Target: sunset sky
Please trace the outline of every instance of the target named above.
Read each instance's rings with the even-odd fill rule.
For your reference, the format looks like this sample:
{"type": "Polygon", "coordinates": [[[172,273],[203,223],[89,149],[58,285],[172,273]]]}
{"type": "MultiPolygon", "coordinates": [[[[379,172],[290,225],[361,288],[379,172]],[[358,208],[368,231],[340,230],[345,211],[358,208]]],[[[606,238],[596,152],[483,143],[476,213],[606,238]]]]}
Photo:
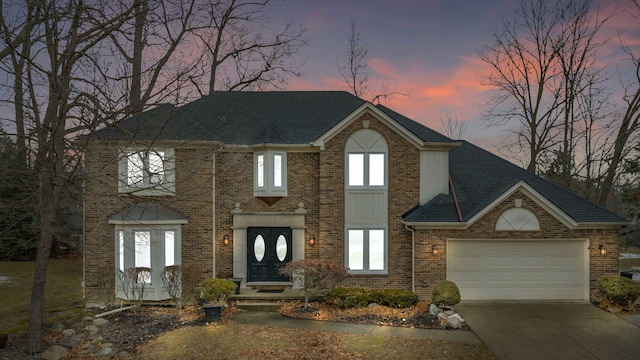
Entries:
{"type": "MultiPolygon", "coordinates": [[[[291,79],[289,88],[295,90],[324,90],[347,89],[338,71],[338,62],[345,57],[351,19],[356,18],[362,41],[368,48],[369,83],[371,87],[380,86],[385,80],[390,91],[396,90],[407,93],[409,97],[397,97],[385,104],[403,114],[439,131],[441,117],[453,116],[469,122],[468,139],[488,149],[500,141],[501,129],[489,129],[481,124],[481,106],[488,97],[488,88],[481,86],[480,80],[486,68],[477,55],[479,49],[491,41],[490,33],[505,19],[512,16],[518,2],[513,0],[324,0],[291,0],[274,4],[272,14],[280,20],[305,25],[310,45],[302,50],[298,61],[304,62],[302,79],[291,79]]],[[[618,33],[622,33],[629,43],[639,44],[640,26],[635,23],[635,32],[628,31],[634,20],[619,11],[619,3],[626,0],[600,0],[600,15],[616,13],[615,21],[608,22],[602,34],[610,40],[601,51],[600,61],[608,66],[609,76],[616,79],[627,71],[631,63],[619,48],[618,33]]],[[[619,79],[610,86],[619,86],[619,79]]]]}

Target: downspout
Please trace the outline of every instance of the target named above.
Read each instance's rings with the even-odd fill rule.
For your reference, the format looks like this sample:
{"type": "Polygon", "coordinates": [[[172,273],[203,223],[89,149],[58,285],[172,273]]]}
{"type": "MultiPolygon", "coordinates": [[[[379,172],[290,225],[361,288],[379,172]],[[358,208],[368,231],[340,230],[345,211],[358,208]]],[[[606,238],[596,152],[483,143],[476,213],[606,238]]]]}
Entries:
{"type": "Polygon", "coordinates": [[[415,293],[415,232],[412,228],[405,224],[405,228],[411,232],[412,246],[411,245],[412,259],[411,275],[412,279],[412,286],[411,291],[415,293]]]}

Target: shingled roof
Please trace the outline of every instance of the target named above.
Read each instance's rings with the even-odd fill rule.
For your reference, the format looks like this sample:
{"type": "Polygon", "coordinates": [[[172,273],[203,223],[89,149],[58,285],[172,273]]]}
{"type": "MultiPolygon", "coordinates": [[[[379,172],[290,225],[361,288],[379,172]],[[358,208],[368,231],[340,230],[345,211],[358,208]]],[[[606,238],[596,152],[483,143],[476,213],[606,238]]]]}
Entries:
{"type": "MultiPolygon", "coordinates": [[[[449,154],[449,167],[451,179],[458,201],[463,222],[469,221],[475,216],[512,187],[522,181],[527,184],[577,223],[629,223],[627,220],[568,191],[543,178],[530,173],[526,170],[517,166],[466,141],[462,141],[460,146],[451,150],[449,154]]],[[[446,222],[451,223],[460,222],[452,194],[441,194],[422,206],[417,206],[402,216],[406,222],[425,222],[429,223],[446,222]]]]}
{"type": "MultiPolygon", "coordinates": [[[[216,92],[180,107],[162,105],[129,118],[95,133],[92,138],[111,140],[128,140],[132,138],[151,141],[161,140],[184,141],[215,141],[230,145],[290,144],[308,144],[318,139],[367,102],[344,91],[277,91],[273,92],[216,92]]],[[[467,142],[453,140],[426,127],[382,105],[376,105],[377,109],[426,143],[462,143],[450,151],[450,174],[460,207],[463,222],[470,220],[517,183],[523,181],[577,222],[596,223],[627,223],[626,219],[620,217],[535,175],[467,142]]],[[[452,194],[440,194],[423,206],[417,206],[402,217],[407,222],[460,222],[452,194]]]]}
{"type": "Polygon", "coordinates": [[[102,139],[113,140],[128,140],[133,134],[136,139],[145,140],[217,141],[231,145],[251,145],[267,143],[276,144],[307,144],[316,139],[366,102],[346,92],[338,91],[276,91],[274,92],[216,92],[178,108],[170,105],[163,105],[124,120],[114,126],[98,131],[97,136],[102,139]]]}

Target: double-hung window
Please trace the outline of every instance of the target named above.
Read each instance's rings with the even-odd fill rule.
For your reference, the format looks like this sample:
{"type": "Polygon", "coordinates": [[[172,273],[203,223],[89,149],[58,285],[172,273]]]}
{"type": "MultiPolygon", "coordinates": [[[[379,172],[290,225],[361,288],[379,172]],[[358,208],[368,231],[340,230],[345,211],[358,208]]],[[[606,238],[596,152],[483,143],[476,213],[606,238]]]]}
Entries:
{"type": "Polygon", "coordinates": [[[351,274],[386,274],[388,269],[388,147],[385,138],[379,133],[370,129],[362,129],[351,135],[346,144],[345,154],[345,265],[351,274]]]}
{"type": "Polygon", "coordinates": [[[287,196],[287,153],[283,151],[267,150],[262,151],[258,151],[254,153],[254,196],[259,197],[282,197],[287,196]]]}
{"type": "Polygon", "coordinates": [[[138,195],[171,195],[175,193],[175,168],[174,153],[174,149],[152,148],[144,149],[125,149],[121,154],[119,162],[119,193],[130,193],[138,195]]]}

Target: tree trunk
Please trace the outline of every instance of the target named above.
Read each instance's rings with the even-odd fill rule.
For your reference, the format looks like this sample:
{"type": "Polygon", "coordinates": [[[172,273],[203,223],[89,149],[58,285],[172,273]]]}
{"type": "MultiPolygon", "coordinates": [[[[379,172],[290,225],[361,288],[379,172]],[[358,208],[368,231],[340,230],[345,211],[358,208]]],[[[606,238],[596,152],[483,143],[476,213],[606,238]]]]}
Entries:
{"type": "Polygon", "coordinates": [[[41,224],[40,229],[41,232],[37,250],[35,271],[33,281],[30,306],[28,336],[26,347],[26,351],[31,354],[35,354],[42,351],[42,326],[44,310],[46,271],[51,250],[53,237],[56,212],[56,189],[51,174],[47,173],[41,176],[41,182],[40,186],[41,190],[40,209],[41,224]]]}

